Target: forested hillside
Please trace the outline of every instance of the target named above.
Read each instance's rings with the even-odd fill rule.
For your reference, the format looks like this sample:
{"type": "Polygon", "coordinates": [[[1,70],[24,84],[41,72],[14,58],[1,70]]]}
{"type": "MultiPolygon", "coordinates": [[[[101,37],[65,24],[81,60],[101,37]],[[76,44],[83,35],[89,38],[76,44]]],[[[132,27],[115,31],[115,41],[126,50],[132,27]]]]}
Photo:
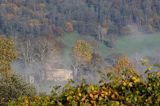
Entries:
{"type": "Polygon", "coordinates": [[[155,32],[160,31],[160,0],[0,0],[0,33],[9,36],[36,36],[45,35],[58,36],[63,35],[64,32],[69,32],[76,31],[81,34],[85,34],[92,35],[96,37],[101,40],[104,40],[108,38],[112,35],[125,35],[130,33],[131,27],[128,25],[133,25],[137,27],[140,31],[147,32],[155,32]],[[109,37],[106,35],[110,35],[109,37]]]}

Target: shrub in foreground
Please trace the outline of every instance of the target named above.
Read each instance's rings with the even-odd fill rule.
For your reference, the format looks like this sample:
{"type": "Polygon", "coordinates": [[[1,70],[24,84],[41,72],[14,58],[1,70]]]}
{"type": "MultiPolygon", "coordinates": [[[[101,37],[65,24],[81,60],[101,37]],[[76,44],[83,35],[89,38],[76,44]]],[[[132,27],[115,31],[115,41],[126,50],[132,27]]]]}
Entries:
{"type": "Polygon", "coordinates": [[[11,75],[6,77],[4,76],[0,76],[0,105],[5,106],[7,102],[7,101],[12,100],[17,100],[18,97],[23,96],[27,96],[31,97],[35,95],[36,93],[35,88],[30,85],[31,84],[26,83],[23,79],[16,75],[11,75]]]}
{"type": "Polygon", "coordinates": [[[117,80],[112,79],[109,83],[105,83],[105,81],[101,80],[98,85],[93,85],[85,83],[84,81],[80,84],[76,86],[73,86],[71,81],[64,87],[61,93],[57,91],[59,87],[55,87],[52,92],[51,95],[47,96],[37,96],[32,98],[27,96],[19,98],[15,101],[16,100],[13,100],[9,102],[9,106],[135,106],[139,105],[146,106],[159,106],[160,104],[160,72],[153,72],[151,73],[147,73],[147,78],[144,80],[141,79],[141,77],[135,76],[130,76],[132,77],[126,79],[122,79],[115,83],[117,80]]]}

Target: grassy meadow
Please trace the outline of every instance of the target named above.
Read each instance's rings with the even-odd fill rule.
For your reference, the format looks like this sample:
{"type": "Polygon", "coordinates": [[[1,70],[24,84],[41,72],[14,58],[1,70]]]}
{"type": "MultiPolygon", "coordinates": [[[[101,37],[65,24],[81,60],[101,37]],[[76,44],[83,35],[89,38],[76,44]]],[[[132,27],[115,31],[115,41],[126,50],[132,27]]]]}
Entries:
{"type": "Polygon", "coordinates": [[[72,48],[77,40],[82,39],[89,41],[95,41],[98,46],[96,47],[92,47],[103,57],[105,57],[113,53],[114,52],[120,53],[128,55],[128,56],[133,55],[136,53],[138,53],[142,54],[147,55],[148,52],[154,52],[155,50],[160,48],[160,33],[149,34],[143,35],[135,35],[119,37],[115,42],[115,47],[112,49],[108,47],[103,43],[99,41],[96,41],[94,37],[88,36],[79,36],[79,34],[75,33],[66,33],[60,40],[64,43],[65,47],[64,53],[68,55],[71,53],[72,48]]]}

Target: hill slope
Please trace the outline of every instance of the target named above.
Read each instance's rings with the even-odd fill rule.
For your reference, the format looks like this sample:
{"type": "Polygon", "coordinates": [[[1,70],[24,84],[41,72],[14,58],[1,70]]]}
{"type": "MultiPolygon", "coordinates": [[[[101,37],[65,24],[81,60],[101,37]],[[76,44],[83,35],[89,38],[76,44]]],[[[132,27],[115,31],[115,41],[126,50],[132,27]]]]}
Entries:
{"type": "Polygon", "coordinates": [[[107,31],[106,38],[108,34],[121,35],[127,34],[129,29],[127,25],[130,24],[134,24],[142,31],[152,32],[156,32],[160,31],[160,0],[22,0],[0,0],[0,33],[6,35],[32,36],[49,35],[60,36],[65,29],[65,23],[70,22],[74,25],[74,30],[81,34],[97,36],[97,31],[100,29],[96,29],[99,25],[106,28],[107,31]]]}

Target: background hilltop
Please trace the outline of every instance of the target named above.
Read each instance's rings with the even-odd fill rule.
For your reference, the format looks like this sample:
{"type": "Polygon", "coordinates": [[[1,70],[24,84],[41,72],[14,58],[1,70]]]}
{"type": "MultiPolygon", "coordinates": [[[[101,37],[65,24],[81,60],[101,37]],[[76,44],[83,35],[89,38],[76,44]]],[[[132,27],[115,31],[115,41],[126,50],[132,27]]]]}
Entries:
{"type": "Polygon", "coordinates": [[[83,36],[84,34],[91,35],[100,39],[101,40],[111,39],[111,36],[117,36],[130,34],[130,29],[135,27],[129,27],[128,25],[136,26],[139,31],[146,32],[156,32],[160,30],[160,0],[0,0],[0,33],[9,36],[34,36],[47,35],[58,36],[63,35],[63,32],[70,32],[75,31],[79,33],[83,36]],[[100,32],[102,32],[104,37],[99,37],[100,32]]]}

